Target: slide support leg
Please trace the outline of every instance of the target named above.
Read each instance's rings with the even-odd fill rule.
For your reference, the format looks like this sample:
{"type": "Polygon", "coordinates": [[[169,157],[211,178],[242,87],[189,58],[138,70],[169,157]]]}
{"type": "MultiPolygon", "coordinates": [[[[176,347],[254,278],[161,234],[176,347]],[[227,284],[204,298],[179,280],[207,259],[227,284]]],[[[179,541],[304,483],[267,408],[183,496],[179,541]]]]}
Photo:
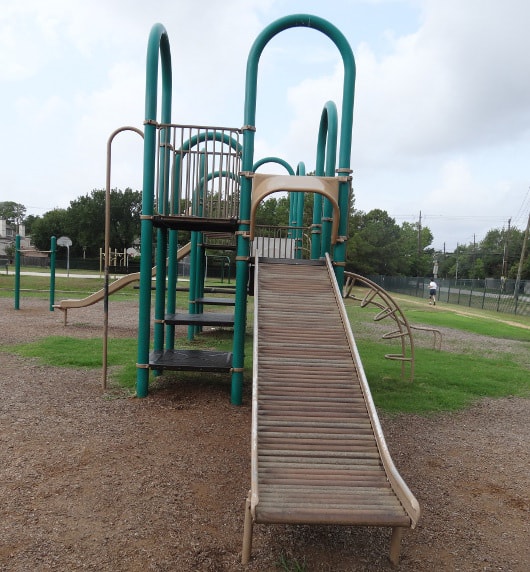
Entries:
{"type": "Polygon", "coordinates": [[[252,545],[253,519],[252,520],[250,497],[250,492],[245,504],[244,532],[243,542],[242,557],[242,564],[245,565],[249,562],[251,553],[252,545]]]}

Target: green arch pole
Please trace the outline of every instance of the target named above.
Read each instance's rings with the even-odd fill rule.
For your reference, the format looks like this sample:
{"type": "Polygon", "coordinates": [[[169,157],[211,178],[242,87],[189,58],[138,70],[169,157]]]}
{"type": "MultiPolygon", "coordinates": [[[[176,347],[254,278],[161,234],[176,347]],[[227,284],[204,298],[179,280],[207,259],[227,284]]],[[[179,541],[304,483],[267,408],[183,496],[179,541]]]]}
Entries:
{"type": "MultiPolygon", "coordinates": [[[[276,157],[266,157],[259,160],[253,165],[253,169],[254,173],[261,165],[268,163],[276,163],[284,167],[287,171],[289,175],[294,176],[295,173],[294,170],[288,162],[280,158],[276,157]]],[[[295,213],[297,197],[298,193],[292,193],[292,191],[289,195],[289,211],[288,226],[293,226],[295,223],[295,213]]],[[[288,234],[288,238],[293,238],[293,231],[289,229],[288,234]]]]}
{"type": "Polygon", "coordinates": [[[139,326],[137,360],[137,376],[136,393],[138,397],[144,397],[148,394],[149,371],[149,359],[151,307],[151,274],[153,251],[152,239],[153,227],[152,219],[154,204],[156,148],[156,134],[157,92],[159,57],[160,54],[162,77],[162,104],[161,111],[163,123],[170,123],[172,86],[171,85],[171,60],[169,39],[164,26],[156,23],[151,30],[148,42],[146,72],[145,118],[144,137],[143,182],[141,232],[141,248],[139,298],[139,313],[138,320],[139,326]]]}
{"type": "Polygon", "coordinates": [[[253,171],[255,171],[261,166],[268,163],[275,163],[280,165],[284,167],[287,171],[290,176],[295,174],[294,170],[290,164],[285,160],[278,157],[270,157],[266,157],[261,159],[254,163],[253,167],[253,171]]]}
{"type": "Polygon", "coordinates": [[[50,259],[50,298],[49,307],[50,311],[54,312],[55,292],[55,282],[56,260],[56,244],[57,240],[55,236],[51,236],[50,259]]]}
{"type": "MultiPolygon", "coordinates": [[[[302,249],[303,247],[303,236],[304,214],[305,193],[297,193],[296,212],[296,225],[297,229],[295,239],[296,239],[295,252],[296,259],[301,259],[303,255],[302,249]]],[[[296,174],[302,176],[306,175],[305,163],[299,161],[297,168],[296,174]]]]}
{"type": "MultiPolygon", "coordinates": [[[[325,105],[321,117],[317,148],[317,164],[321,167],[324,163],[324,169],[323,173],[317,172],[317,175],[322,175],[330,177],[335,177],[338,125],[338,118],[336,106],[333,101],[328,101],[325,105]]],[[[333,214],[333,207],[331,203],[328,199],[324,198],[322,212],[322,229],[320,255],[324,257],[326,252],[331,253],[331,222],[333,214]]]]}
{"type": "MultiPolygon", "coordinates": [[[[327,35],[335,44],[341,53],[344,65],[344,79],[342,109],[342,123],[339,159],[339,169],[344,173],[350,169],[351,137],[355,76],[355,64],[352,50],[344,35],[331,23],[321,18],[305,14],[296,14],[281,18],[267,26],[256,39],[250,50],[247,62],[245,94],[241,193],[239,234],[237,240],[236,275],[236,298],[233,348],[232,403],[241,404],[244,366],[244,346],[245,338],[250,246],[248,237],[243,235],[249,232],[252,181],[250,176],[245,176],[251,172],[253,166],[258,65],[260,56],[268,42],[279,33],[292,27],[306,27],[315,29],[327,35]]],[[[347,229],[349,189],[349,184],[345,181],[339,188],[339,206],[341,210],[341,219],[339,223],[339,233],[344,237],[347,229]]],[[[345,245],[340,243],[335,249],[335,260],[344,263],[345,245]]],[[[341,272],[335,272],[341,289],[343,284],[344,267],[341,272]]]]}
{"type": "Polygon", "coordinates": [[[20,307],[20,268],[21,262],[20,249],[21,239],[20,235],[16,235],[15,240],[15,268],[14,291],[14,309],[19,311],[20,307]]]}

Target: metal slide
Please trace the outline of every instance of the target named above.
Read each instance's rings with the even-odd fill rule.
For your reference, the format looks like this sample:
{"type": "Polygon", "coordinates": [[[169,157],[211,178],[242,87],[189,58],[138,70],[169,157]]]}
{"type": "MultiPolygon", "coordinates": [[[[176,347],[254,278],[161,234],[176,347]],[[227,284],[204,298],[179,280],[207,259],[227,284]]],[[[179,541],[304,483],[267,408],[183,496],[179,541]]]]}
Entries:
{"type": "MultiPolygon", "coordinates": [[[[94,304],[103,300],[105,295],[105,289],[103,288],[82,299],[65,299],[54,305],[55,308],[66,312],[68,309],[86,307],[94,304]]],[[[140,279],[140,273],[136,272],[121,277],[110,284],[107,293],[112,294],[120,290],[126,286],[140,279]]],[[[180,260],[189,254],[191,249],[191,243],[188,243],[179,249],[177,255],[177,260],[180,260]]],[[[156,272],[156,265],[152,270],[152,275],[155,276],[156,272]]]]}
{"type": "Polygon", "coordinates": [[[389,454],[329,257],[324,261],[261,259],[256,261],[255,284],[251,474],[251,488],[246,506],[243,548],[243,563],[249,562],[251,550],[253,523],[327,524],[379,526],[391,527],[393,531],[390,548],[390,560],[398,563],[401,537],[405,528],[414,528],[420,516],[419,504],[397,471],[389,454]]]}

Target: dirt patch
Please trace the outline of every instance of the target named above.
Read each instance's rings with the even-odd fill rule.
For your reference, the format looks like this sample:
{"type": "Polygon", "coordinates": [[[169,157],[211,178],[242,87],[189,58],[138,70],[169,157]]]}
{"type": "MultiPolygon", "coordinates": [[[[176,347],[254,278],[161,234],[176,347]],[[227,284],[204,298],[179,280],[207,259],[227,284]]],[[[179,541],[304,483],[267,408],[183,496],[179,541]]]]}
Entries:
{"type": "MultiPolygon", "coordinates": [[[[0,353],[0,570],[20,572],[53,570],[172,571],[239,571],[243,524],[243,506],[250,480],[250,398],[247,387],[241,408],[229,405],[229,381],[223,376],[192,384],[163,378],[155,383],[147,399],[133,399],[117,389],[101,392],[99,371],[83,371],[44,366],[8,353],[0,353]]],[[[423,515],[418,528],[404,536],[400,571],[477,571],[527,571],[530,560],[529,534],[530,399],[483,400],[464,412],[432,416],[382,416],[382,424],[391,454],[401,474],[422,505],[423,515]]],[[[249,571],[277,570],[281,554],[305,563],[308,571],[370,571],[391,570],[387,558],[390,530],[371,528],[283,526],[255,526],[254,549],[249,571]]],[[[60,312],[49,312],[45,301],[23,299],[20,311],[13,311],[12,300],[0,299],[0,344],[28,341],[49,335],[102,336],[102,307],[72,311],[65,329],[60,312]]],[[[137,315],[133,303],[111,304],[109,320],[111,336],[135,336],[137,315]]]]}

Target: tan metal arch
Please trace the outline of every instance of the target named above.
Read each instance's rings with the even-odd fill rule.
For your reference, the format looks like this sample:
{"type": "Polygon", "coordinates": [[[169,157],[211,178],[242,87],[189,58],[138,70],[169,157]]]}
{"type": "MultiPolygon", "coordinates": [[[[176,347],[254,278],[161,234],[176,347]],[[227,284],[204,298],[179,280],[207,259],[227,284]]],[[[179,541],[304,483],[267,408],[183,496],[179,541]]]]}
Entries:
{"type": "Polygon", "coordinates": [[[331,203],[333,207],[332,233],[331,240],[334,245],[337,242],[340,213],[339,204],[339,179],[334,177],[300,176],[277,175],[254,173],[252,176],[252,191],[251,208],[250,231],[250,239],[254,239],[255,229],[255,217],[258,205],[267,196],[275,192],[285,191],[286,192],[307,192],[320,194],[327,198],[331,203]]]}

